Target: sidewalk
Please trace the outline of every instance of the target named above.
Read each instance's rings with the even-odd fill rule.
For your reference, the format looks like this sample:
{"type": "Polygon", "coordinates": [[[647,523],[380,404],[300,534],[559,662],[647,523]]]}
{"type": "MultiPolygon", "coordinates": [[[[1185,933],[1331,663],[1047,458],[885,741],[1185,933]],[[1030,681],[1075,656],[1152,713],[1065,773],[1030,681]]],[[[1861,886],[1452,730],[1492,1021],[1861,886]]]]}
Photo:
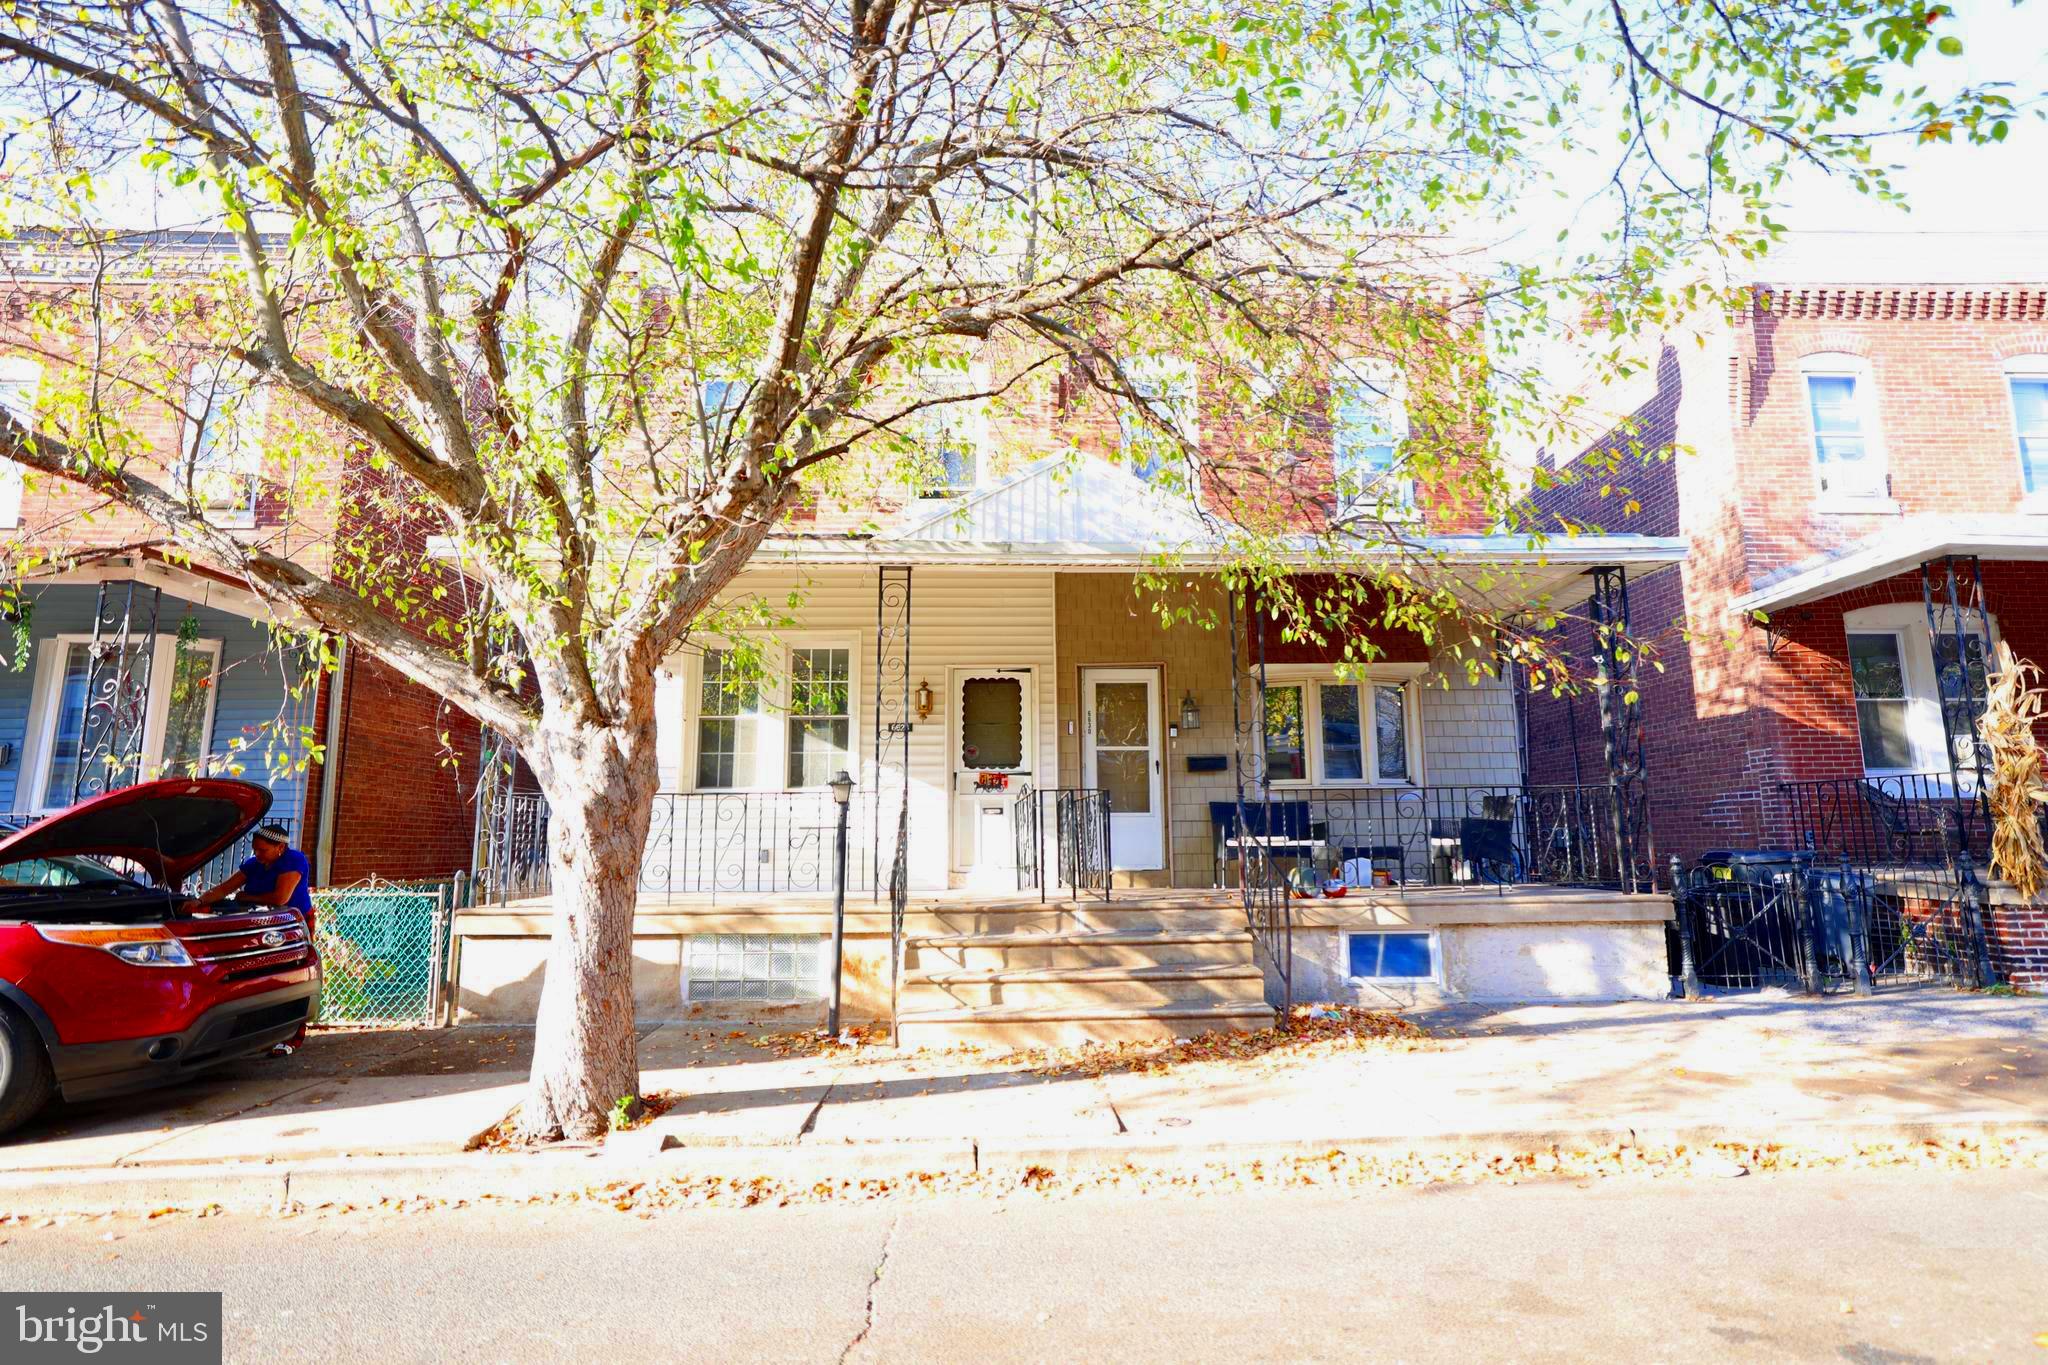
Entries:
{"type": "Polygon", "coordinates": [[[671,1171],[840,1177],[883,1167],[931,1170],[1193,1161],[1338,1147],[1410,1150],[1538,1150],[1551,1144],[1730,1140],[1797,1143],[1839,1136],[1902,1138],[1934,1134],[2048,1133],[2048,999],[1983,997],[1932,990],[1866,1001],[1740,998],[1708,1002],[1444,1009],[1413,1014],[1430,1036],[1123,1070],[1128,1054],[1002,1057],[962,1051],[902,1056],[883,1046],[824,1056],[783,1055],[790,1042],[761,1047],[762,1031],[711,1022],[652,1027],[641,1035],[642,1092],[674,1099],[666,1113],[594,1150],[521,1155],[467,1151],[516,1104],[531,1052],[531,1032],[509,1029],[321,1033],[295,1058],[244,1063],[177,1090],[54,1109],[0,1147],[0,1205],[31,1192],[168,1181],[198,1191],[231,1178],[343,1180],[348,1172],[441,1170],[473,1190],[536,1171],[591,1173],[636,1162],[671,1171]]]}

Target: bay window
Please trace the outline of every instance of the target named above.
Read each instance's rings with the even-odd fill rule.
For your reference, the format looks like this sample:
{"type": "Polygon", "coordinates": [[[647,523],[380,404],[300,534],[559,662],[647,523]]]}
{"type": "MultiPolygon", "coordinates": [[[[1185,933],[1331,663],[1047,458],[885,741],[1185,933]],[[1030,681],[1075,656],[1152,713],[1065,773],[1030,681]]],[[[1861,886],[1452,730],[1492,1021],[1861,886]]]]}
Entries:
{"type": "Polygon", "coordinates": [[[1274,680],[1265,688],[1262,715],[1264,769],[1272,782],[1357,783],[1403,784],[1413,782],[1415,737],[1409,684],[1404,680],[1372,677],[1350,680],[1327,677],[1274,680]]]}

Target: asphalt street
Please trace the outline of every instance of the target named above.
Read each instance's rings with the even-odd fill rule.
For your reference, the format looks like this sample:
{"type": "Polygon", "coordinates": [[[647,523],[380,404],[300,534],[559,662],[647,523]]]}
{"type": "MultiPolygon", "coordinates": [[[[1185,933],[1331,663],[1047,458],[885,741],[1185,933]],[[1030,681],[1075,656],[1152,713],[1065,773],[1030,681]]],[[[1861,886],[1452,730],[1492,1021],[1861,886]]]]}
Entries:
{"type": "Polygon", "coordinates": [[[227,1358],[237,1361],[549,1361],[1608,1360],[2048,1360],[2048,1172],[2000,1170],[1946,1174],[1897,1171],[1435,1186],[1392,1191],[898,1198],[856,1204],[664,1210],[648,1218],[595,1205],[312,1215],[130,1218],[0,1230],[0,1288],[218,1289],[225,1292],[227,1358]]]}

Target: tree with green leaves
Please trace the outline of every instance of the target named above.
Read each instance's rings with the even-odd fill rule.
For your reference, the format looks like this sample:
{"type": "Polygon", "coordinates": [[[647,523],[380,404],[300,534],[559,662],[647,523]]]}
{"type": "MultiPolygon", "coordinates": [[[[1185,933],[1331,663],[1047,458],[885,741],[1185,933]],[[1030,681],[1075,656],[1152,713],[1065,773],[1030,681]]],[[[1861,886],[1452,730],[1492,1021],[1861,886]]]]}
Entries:
{"type": "MultiPolygon", "coordinates": [[[[148,360],[103,340],[137,305],[99,288],[42,308],[40,329],[70,380],[31,417],[0,416],[0,453],[148,519],[166,546],[243,575],[289,629],[354,642],[516,744],[549,798],[556,920],[522,1125],[532,1136],[592,1135],[636,1084],[629,960],[635,881],[655,794],[654,671],[687,634],[715,623],[721,594],[793,507],[871,487],[876,471],[931,459],[910,436],[921,412],[1065,375],[1123,402],[1182,452],[1163,477],[1224,523],[1244,578],[1285,583],[1284,538],[1310,536],[1318,563],[1405,564],[1398,517],[1279,517],[1258,490],[1284,440],[1207,451],[1182,442],[1168,400],[1130,371],[1132,347],[1196,354],[1233,377],[1228,398],[1274,429],[1361,339],[1423,397],[1410,460],[1456,490],[1465,525],[1518,526],[1516,443],[1571,441],[1578,407],[1547,390],[1535,358],[1567,332],[1591,369],[1625,369],[1632,335],[1714,295],[1675,267],[1765,247],[1771,205],[1792,173],[1838,174],[1887,195],[1885,137],[2000,140],[2015,110],[1999,90],[1916,93],[1911,67],[1952,44],[1945,7],[1916,0],[1250,3],[1137,0],[762,0],[541,4],[526,0],[14,0],[0,24],[6,230],[120,250],[124,279],[151,282],[136,204],[229,244],[219,268],[157,287],[201,303],[150,332],[148,360]],[[321,483],[286,453],[348,447],[378,471],[375,488],[306,486],[303,501],[375,496],[382,520],[425,525],[463,600],[419,630],[392,609],[423,580],[387,541],[312,558],[210,519],[189,451],[166,453],[138,416],[180,402],[169,376],[197,354],[243,393],[271,395],[263,477],[321,483]],[[933,394],[898,381],[972,356],[986,379],[933,394]]],[[[1402,609],[1424,622],[1456,607],[1411,564],[1402,609]]]]}

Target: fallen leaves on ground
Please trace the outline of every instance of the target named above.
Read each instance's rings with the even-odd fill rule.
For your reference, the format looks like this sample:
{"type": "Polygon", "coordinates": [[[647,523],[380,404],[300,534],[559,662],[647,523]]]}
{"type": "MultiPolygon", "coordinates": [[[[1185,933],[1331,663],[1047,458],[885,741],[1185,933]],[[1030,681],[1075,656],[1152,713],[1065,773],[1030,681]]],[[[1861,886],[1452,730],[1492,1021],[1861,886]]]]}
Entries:
{"type": "Polygon", "coordinates": [[[762,1034],[752,1039],[753,1047],[774,1052],[779,1057],[843,1056],[859,1052],[863,1048],[885,1045],[890,1041],[890,1028],[886,1023],[848,1026],[835,1036],[821,1029],[762,1034]]]}
{"type": "MultiPolygon", "coordinates": [[[[1813,1147],[1733,1143],[1660,1147],[1620,1143],[1587,1150],[1557,1146],[1526,1152],[1348,1152],[1340,1148],[1297,1156],[1152,1167],[1129,1164],[1055,1169],[1044,1165],[912,1172],[898,1176],[804,1180],[754,1176],[677,1176],[598,1182],[580,1188],[539,1194],[446,1199],[422,1196],[382,1199],[372,1205],[290,1203],[258,1216],[408,1215],[448,1209],[596,1204],[647,1219],[665,1210],[702,1207],[777,1207],[944,1196],[997,1198],[1084,1198],[1092,1194],[1226,1195],[1252,1189],[1370,1190],[1427,1186],[1569,1180],[1583,1187],[1592,1179],[1699,1179],[1737,1165],[1755,1174],[1788,1175],[1809,1171],[2048,1169],[2048,1138],[2017,1136],[2002,1138],[1850,1143],[1813,1147]]],[[[58,1216],[0,1215],[0,1227],[39,1229],[114,1215],[71,1214],[58,1216]]],[[[216,1205],[196,1214],[221,1216],[216,1205]]],[[[180,1208],[160,1216],[193,1216],[180,1208]]]]}
{"type": "Polygon", "coordinates": [[[1186,1039],[1112,1043],[1092,1043],[1065,1049],[1026,1049],[1009,1054],[1008,1060],[1039,1076],[1087,1076],[1129,1073],[1162,1074],[1182,1065],[1321,1056],[1346,1051],[1388,1047],[1409,1051],[1426,1044],[1429,1036],[1425,1029],[1397,1014],[1344,1005],[1296,1005],[1285,1023],[1261,1030],[1217,1030],[1186,1039]]]}

